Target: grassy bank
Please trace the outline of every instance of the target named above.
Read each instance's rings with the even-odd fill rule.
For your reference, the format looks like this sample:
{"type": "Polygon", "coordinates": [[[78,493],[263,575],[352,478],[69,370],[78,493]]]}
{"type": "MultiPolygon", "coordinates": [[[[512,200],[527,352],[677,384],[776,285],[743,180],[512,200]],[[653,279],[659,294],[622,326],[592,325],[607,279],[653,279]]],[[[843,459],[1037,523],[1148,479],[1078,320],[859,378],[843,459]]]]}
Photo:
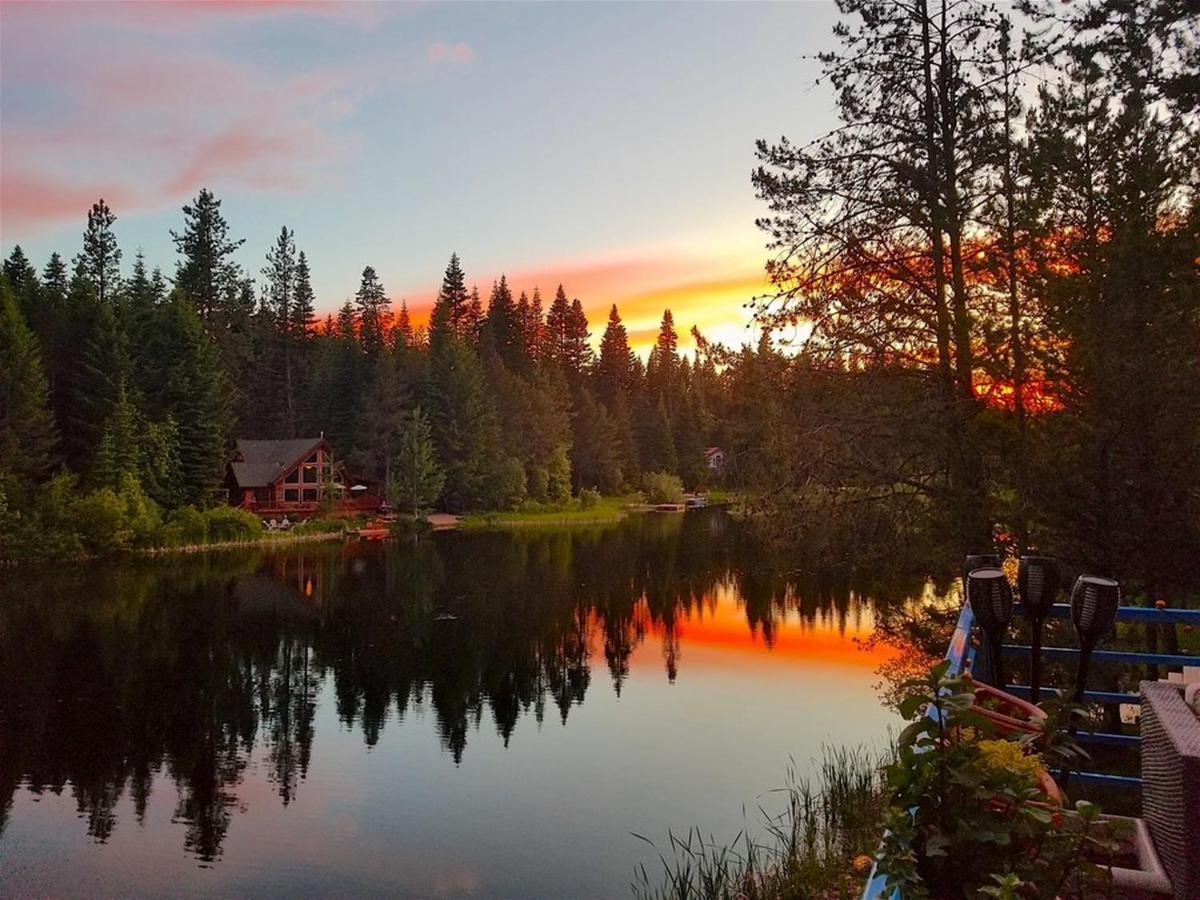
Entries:
{"type": "Polygon", "coordinates": [[[341,540],[345,538],[345,531],[329,531],[309,532],[265,532],[256,536],[236,539],[143,548],[131,551],[138,555],[155,556],[182,553],[198,553],[212,551],[253,547],[284,545],[341,540]]]}
{"type": "Polygon", "coordinates": [[[507,511],[472,513],[460,518],[458,527],[469,530],[498,529],[521,527],[556,527],[606,524],[620,521],[628,512],[627,506],[636,498],[624,497],[601,497],[591,504],[580,503],[578,498],[565,505],[541,508],[530,508],[507,511]]]}
{"type": "Polygon", "coordinates": [[[882,769],[891,757],[857,749],[825,749],[813,779],[797,777],[793,767],[789,771],[786,785],[758,807],[758,821],[746,824],[741,833],[726,843],[706,837],[696,828],[683,837],[671,833],[660,850],[658,873],[638,868],[631,888],[638,900],[730,900],[780,900],[805,897],[856,898],[861,895],[879,839],[887,806],[882,769]],[[768,812],[781,798],[786,804],[782,812],[768,812]]]}

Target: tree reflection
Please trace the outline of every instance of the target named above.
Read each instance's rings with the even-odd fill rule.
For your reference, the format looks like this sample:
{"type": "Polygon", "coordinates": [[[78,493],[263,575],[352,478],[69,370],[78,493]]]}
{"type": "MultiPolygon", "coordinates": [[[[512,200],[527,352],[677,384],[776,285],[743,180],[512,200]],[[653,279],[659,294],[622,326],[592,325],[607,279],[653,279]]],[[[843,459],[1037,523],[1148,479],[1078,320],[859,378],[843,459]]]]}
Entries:
{"type": "MultiPolygon", "coordinates": [[[[660,640],[666,678],[686,676],[686,621],[715,613],[718,596],[736,596],[744,609],[747,631],[771,647],[783,615],[834,620],[841,630],[860,608],[853,585],[781,575],[778,564],[718,509],[699,514],[634,516],[618,526],[571,531],[441,535],[387,546],[331,545],[279,554],[248,553],[156,561],[8,577],[0,594],[0,835],[7,823],[18,786],[33,794],[70,791],[91,837],[103,843],[118,827],[119,800],[128,791],[136,818],[143,819],[156,776],[165,775],[175,787],[174,821],[183,826],[185,850],[206,864],[217,859],[240,808],[239,788],[256,747],[281,804],[290,805],[302,790],[313,754],[319,699],[328,686],[338,719],[372,746],[415,705],[432,711],[443,750],[459,765],[486,715],[507,747],[530,712],[539,724],[551,703],[563,724],[591,687],[593,661],[604,665],[618,695],[629,675],[631,657],[647,641],[660,640]]],[[[896,598],[919,594],[920,581],[894,586],[896,598]]]]}

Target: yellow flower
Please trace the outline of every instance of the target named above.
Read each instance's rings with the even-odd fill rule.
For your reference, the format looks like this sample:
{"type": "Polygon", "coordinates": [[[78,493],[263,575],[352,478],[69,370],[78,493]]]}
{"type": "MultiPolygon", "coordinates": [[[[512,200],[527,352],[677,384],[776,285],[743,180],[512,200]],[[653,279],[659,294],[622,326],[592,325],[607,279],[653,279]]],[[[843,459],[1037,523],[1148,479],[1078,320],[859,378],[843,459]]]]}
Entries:
{"type": "Polygon", "coordinates": [[[1037,757],[1025,753],[1021,745],[1014,741],[994,739],[978,741],[978,746],[983,764],[989,769],[1015,771],[1025,775],[1031,780],[1037,781],[1043,766],[1037,757]]]}

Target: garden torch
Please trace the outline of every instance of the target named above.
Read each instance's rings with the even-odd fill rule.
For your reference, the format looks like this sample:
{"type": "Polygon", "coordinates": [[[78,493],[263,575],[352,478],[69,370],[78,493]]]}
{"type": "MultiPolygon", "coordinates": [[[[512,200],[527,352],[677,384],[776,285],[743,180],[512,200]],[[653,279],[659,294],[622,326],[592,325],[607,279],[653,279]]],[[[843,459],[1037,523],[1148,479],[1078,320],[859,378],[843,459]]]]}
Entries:
{"type": "Polygon", "coordinates": [[[974,616],[988,640],[996,686],[1003,686],[1005,682],[1001,657],[1001,640],[1010,623],[1013,611],[1013,592],[1007,578],[1002,570],[993,566],[973,569],[967,576],[967,596],[974,616]]]}
{"type": "Polygon", "coordinates": [[[1082,575],[1076,581],[1071,594],[1071,618],[1077,634],[1081,650],[1076,686],[1073,698],[1075,702],[1080,702],[1084,695],[1089,661],[1092,652],[1099,640],[1113,629],[1121,599],[1120,589],[1117,581],[1100,576],[1082,575]]]}
{"type": "Polygon", "coordinates": [[[1040,658],[1043,620],[1053,605],[1060,589],[1060,574],[1058,562],[1054,557],[1022,556],[1019,561],[1018,578],[1018,590],[1020,599],[1031,622],[1032,632],[1030,691],[1031,701],[1035,704],[1039,701],[1041,674],[1040,658]]]}
{"type": "Polygon", "coordinates": [[[963,562],[962,573],[963,589],[965,594],[967,587],[967,579],[971,571],[981,568],[1000,568],[1000,562],[999,556],[995,554],[970,554],[965,557],[963,562]]]}

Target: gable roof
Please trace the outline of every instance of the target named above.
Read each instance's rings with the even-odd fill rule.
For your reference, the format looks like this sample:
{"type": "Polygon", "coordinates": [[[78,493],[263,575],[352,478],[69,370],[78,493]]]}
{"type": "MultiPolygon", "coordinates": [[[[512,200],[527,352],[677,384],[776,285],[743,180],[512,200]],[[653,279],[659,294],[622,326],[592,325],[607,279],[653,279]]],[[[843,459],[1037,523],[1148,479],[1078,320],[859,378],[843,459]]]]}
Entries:
{"type": "Polygon", "coordinates": [[[244,488],[265,487],[274,483],[325,442],[323,437],[283,440],[254,440],[238,439],[235,460],[230,463],[230,469],[238,486],[244,488]]]}

